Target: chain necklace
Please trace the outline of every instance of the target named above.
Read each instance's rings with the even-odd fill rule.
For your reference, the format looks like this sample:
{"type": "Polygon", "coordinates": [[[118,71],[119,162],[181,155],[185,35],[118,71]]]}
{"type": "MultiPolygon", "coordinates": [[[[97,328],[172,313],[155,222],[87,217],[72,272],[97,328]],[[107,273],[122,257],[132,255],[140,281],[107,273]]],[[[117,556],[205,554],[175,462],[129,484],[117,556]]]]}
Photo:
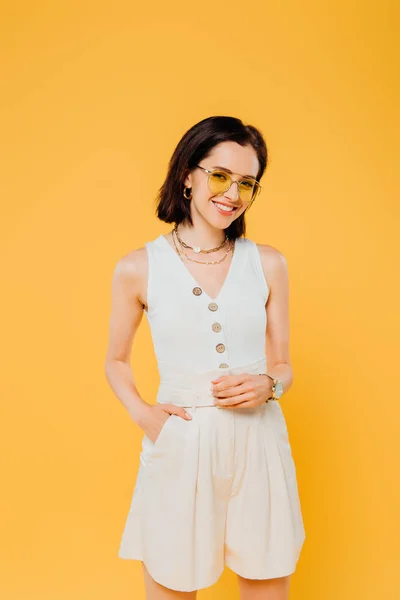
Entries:
{"type": "MultiPolygon", "coordinates": [[[[187,259],[191,261],[196,263],[203,264],[212,265],[221,263],[226,257],[230,251],[231,249],[232,251],[232,256],[234,252],[234,243],[231,242],[230,246],[225,254],[222,259],[215,261],[198,261],[189,257],[182,249],[182,252],[187,259]]],[[[174,244],[176,250],[183,263],[183,260],[180,252],[178,248],[175,240],[174,233],[176,234],[175,230],[172,231],[172,236],[174,244]]]]}
{"type": "Polygon", "coordinates": [[[176,224],[174,227],[174,231],[179,242],[184,248],[192,250],[197,254],[202,253],[208,254],[219,250],[220,249],[228,242],[229,239],[226,235],[224,241],[217,247],[211,249],[207,249],[203,250],[198,246],[197,245],[192,247],[184,242],[180,237],[178,233],[177,226],[176,224]]]}

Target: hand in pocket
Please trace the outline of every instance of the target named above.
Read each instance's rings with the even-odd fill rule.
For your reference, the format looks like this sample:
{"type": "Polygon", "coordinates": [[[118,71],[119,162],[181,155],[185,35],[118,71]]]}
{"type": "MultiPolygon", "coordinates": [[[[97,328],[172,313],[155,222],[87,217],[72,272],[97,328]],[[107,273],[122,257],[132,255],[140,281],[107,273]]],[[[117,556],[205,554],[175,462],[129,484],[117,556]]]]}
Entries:
{"type": "Polygon", "coordinates": [[[147,437],[154,443],[155,443],[167,421],[173,413],[178,416],[187,420],[191,420],[192,416],[182,407],[167,403],[163,404],[149,405],[149,409],[146,413],[146,416],[141,419],[141,423],[139,425],[142,429],[147,437]]]}

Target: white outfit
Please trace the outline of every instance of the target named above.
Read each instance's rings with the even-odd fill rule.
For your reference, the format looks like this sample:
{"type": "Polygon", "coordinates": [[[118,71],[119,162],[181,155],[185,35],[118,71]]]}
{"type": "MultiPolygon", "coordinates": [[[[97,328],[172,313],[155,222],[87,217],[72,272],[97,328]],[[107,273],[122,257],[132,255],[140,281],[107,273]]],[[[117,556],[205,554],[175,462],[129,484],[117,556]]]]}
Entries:
{"type": "Polygon", "coordinates": [[[265,355],[266,313],[265,306],[269,293],[256,244],[248,238],[238,238],[227,277],[218,296],[212,299],[199,285],[164,236],[160,236],[146,244],[149,262],[147,316],[151,330],[160,377],[157,402],[187,406],[192,420],[173,415],[168,418],[154,444],[144,434],[137,479],[119,550],[120,558],[142,560],[153,578],[159,583],[174,590],[190,591],[210,586],[217,581],[226,566],[245,578],[264,579],[285,576],[294,572],[305,538],[305,534],[296,478],[296,470],[291,451],[285,419],[279,401],[270,401],[254,408],[231,409],[217,408],[213,403],[211,380],[223,375],[248,372],[255,374],[268,372],[265,355]]]}

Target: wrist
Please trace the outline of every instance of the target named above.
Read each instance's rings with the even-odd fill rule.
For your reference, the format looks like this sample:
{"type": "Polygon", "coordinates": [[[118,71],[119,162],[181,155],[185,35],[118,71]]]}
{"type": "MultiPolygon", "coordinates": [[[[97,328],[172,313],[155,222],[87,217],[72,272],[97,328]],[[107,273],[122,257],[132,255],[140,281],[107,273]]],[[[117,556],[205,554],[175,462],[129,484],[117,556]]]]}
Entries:
{"type": "Polygon", "coordinates": [[[128,408],[128,412],[133,421],[138,425],[141,426],[142,423],[146,421],[148,417],[151,410],[151,404],[142,401],[130,408],[128,408]]]}
{"type": "Polygon", "coordinates": [[[271,392],[269,396],[265,401],[267,402],[270,400],[274,401],[278,401],[281,397],[284,392],[282,380],[267,373],[261,373],[258,375],[262,375],[268,377],[271,381],[272,382],[271,387],[271,392]]]}
{"type": "Polygon", "coordinates": [[[273,383],[268,377],[266,373],[261,373],[257,374],[261,377],[263,377],[265,380],[266,391],[265,394],[265,402],[267,403],[271,397],[272,395],[272,389],[273,383]]]}

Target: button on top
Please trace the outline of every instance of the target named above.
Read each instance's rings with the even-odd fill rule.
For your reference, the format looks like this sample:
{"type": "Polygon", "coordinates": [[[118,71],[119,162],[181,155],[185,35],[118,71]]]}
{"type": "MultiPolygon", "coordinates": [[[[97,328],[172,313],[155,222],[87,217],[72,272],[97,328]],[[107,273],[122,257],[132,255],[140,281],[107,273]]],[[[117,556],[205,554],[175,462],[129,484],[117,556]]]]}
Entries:
{"type": "Polygon", "coordinates": [[[196,286],[197,287],[194,287],[192,291],[194,295],[198,296],[202,294],[202,290],[201,288],[196,286]]]}
{"type": "Polygon", "coordinates": [[[210,311],[215,311],[219,308],[218,307],[217,303],[213,302],[212,302],[208,304],[208,307],[210,311]]]}
{"type": "Polygon", "coordinates": [[[228,368],[229,366],[229,365],[225,363],[221,363],[219,366],[219,368],[228,368]]]}
{"type": "Polygon", "coordinates": [[[221,328],[221,324],[217,322],[216,322],[212,324],[212,330],[215,332],[220,332],[222,327],[221,328]]]}
{"type": "Polygon", "coordinates": [[[216,346],[216,348],[217,352],[221,353],[225,351],[225,345],[221,343],[216,346]]]}

